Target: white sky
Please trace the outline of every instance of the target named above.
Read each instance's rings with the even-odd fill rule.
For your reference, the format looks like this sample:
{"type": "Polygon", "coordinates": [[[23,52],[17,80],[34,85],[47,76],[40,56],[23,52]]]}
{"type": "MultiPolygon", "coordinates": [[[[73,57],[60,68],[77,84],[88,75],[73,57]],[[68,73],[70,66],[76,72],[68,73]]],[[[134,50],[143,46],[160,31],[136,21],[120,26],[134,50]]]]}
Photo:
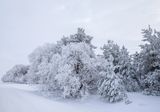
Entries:
{"type": "Polygon", "coordinates": [[[160,30],[160,0],[0,0],[0,74],[4,74],[5,71],[9,69],[16,64],[28,64],[28,56],[35,48],[48,42],[55,42],[60,39],[63,35],[67,36],[75,33],[78,27],[82,27],[86,29],[86,33],[90,35],[94,36],[93,44],[99,47],[106,43],[108,39],[112,39],[121,46],[125,45],[131,53],[140,50],[138,46],[141,42],[142,38],[141,33],[141,29],[147,27],[149,23],[153,28],[160,30]]]}

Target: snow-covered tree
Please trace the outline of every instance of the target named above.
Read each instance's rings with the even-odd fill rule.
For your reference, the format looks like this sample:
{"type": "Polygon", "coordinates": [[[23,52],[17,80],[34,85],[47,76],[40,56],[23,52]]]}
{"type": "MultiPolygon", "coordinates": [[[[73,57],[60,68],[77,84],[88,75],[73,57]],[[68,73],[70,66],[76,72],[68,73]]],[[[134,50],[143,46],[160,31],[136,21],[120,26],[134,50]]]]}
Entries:
{"type": "MultiPolygon", "coordinates": [[[[110,55],[112,55],[113,59],[113,63],[115,67],[117,65],[119,61],[120,47],[112,41],[110,40],[108,40],[107,44],[104,45],[101,49],[103,50],[103,54],[105,58],[106,59],[110,58],[110,55]]],[[[119,71],[114,71],[117,72],[119,71]]]]}
{"type": "Polygon", "coordinates": [[[59,44],[57,45],[63,46],[61,45],[65,45],[65,46],[71,43],[82,43],[82,42],[87,44],[92,48],[96,48],[96,47],[92,45],[91,40],[92,42],[93,37],[92,37],[88,35],[86,35],[85,30],[82,28],[78,28],[77,31],[77,33],[73,35],[71,35],[68,37],[63,37],[61,40],[61,41],[56,42],[59,44]]]}
{"type": "Polygon", "coordinates": [[[111,55],[110,57],[107,61],[105,65],[107,66],[105,67],[104,71],[101,72],[101,76],[102,75],[99,81],[98,90],[98,92],[106,101],[111,102],[111,103],[120,101],[126,98],[126,96],[124,88],[122,84],[121,79],[120,79],[118,74],[115,74],[114,69],[113,63],[113,59],[111,55]]]}
{"type": "Polygon", "coordinates": [[[140,54],[141,58],[141,61],[140,66],[141,64],[139,71],[141,75],[140,80],[141,80],[142,88],[146,93],[146,94],[159,95],[160,91],[160,76],[159,72],[160,68],[160,32],[159,32],[155,30],[153,32],[153,29],[149,27],[150,28],[142,30],[144,40],[142,40],[146,43],[143,45],[141,45],[142,50],[141,50],[140,54]]]}
{"type": "Polygon", "coordinates": [[[89,45],[83,42],[79,43],[71,43],[66,46],[65,45],[62,49],[62,59],[60,64],[60,68],[56,77],[57,81],[58,81],[62,91],[63,91],[63,96],[66,98],[80,98],[87,94],[88,94],[89,91],[94,88],[95,84],[94,80],[96,79],[96,71],[94,68],[94,53],[89,45]]]}
{"type": "Polygon", "coordinates": [[[149,72],[147,77],[146,78],[143,82],[145,87],[144,92],[144,94],[151,95],[156,95],[160,96],[160,70],[156,70],[152,72],[149,72]]]}
{"type": "Polygon", "coordinates": [[[132,61],[128,51],[127,50],[124,46],[120,49],[119,59],[118,66],[120,77],[122,79],[123,83],[124,86],[127,91],[137,91],[139,90],[139,86],[138,82],[139,82],[137,77],[134,71],[134,68],[131,62],[132,61]]]}
{"type": "Polygon", "coordinates": [[[29,67],[29,66],[22,65],[20,64],[21,65],[16,65],[11,69],[2,77],[2,81],[5,82],[9,82],[22,83],[26,83],[26,74],[28,73],[29,67]]]}
{"type": "Polygon", "coordinates": [[[55,77],[57,76],[59,68],[61,68],[60,63],[62,58],[61,57],[59,54],[55,54],[54,56],[53,54],[51,61],[43,66],[42,65],[40,71],[42,75],[44,71],[44,74],[46,74],[44,82],[41,83],[43,83],[43,87],[41,88],[45,91],[47,91],[51,92],[56,91],[60,89],[60,86],[59,86],[57,81],[55,77]]]}
{"type": "Polygon", "coordinates": [[[132,55],[132,63],[133,71],[135,75],[137,82],[139,86],[140,91],[142,89],[141,85],[142,87],[142,82],[141,84],[142,81],[141,80],[143,76],[142,73],[143,69],[142,65],[143,67],[142,63],[143,59],[141,54],[137,52],[136,53],[132,55]]]}
{"type": "MultiPolygon", "coordinates": [[[[43,90],[51,92],[57,92],[65,98],[80,98],[89,94],[96,94],[98,93],[109,102],[115,102],[120,101],[126,98],[125,89],[129,91],[135,91],[138,86],[137,82],[142,82],[141,84],[144,89],[148,91],[153,90],[157,90],[159,84],[157,79],[159,72],[158,63],[156,63],[159,58],[158,43],[154,46],[156,46],[150,53],[152,53],[155,55],[143,55],[143,52],[146,51],[146,46],[148,50],[150,45],[145,45],[141,48],[145,48],[140,54],[141,58],[139,59],[146,59],[139,64],[134,60],[132,65],[131,59],[126,48],[122,47],[122,49],[116,44],[113,41],[109,40],[107,44],[102,47],[103,55],[96,56],[94,52],[95,46],[92,45],[92,37],[86,34],[83,28],[78,28],[77,33],[68,37],[64,37],[59,41],[55,44],[46,44],[34,50],[29,56],[30,66],[21,66],[15,67],[7,73],[7,75],[3,77],[3,81],[8,81],[24,83],[37,83],[42,85],[43,90]],[[156,59],[153,64],[149,61],[151,64],[150,70],[147,69],[148,66],[143,64],[147,62],[147,56],[152,60],[156,59]],[[148,77],[148,74],[153,74],[154,77],[148,77]],[[143,68],[139,69],[142,64],[143,68]],[[150,82],[154,83],[149,85],[149,81],[150,82]],[[137,67],[133,67],[134,64],[137,67]],[[139,78],[137,74],[140,74],[139,78]],[[152,78],[155,80],[157,81],[153,81],[152,78]],[[145,72],[147,74],[143,75],[145,72]],[[146,72],[146,68],[148,71],[146,72]],[[153,71],[154,66],[155,68],[153,71]]],[[[156,32],[156,35],[158,38],[160,34],[156,32]]]]}
{"type": "Polygon", "coordinates": [[[47,79],[48,74],[50,70],[51,63],[53,62],[53,55],[58,54],[59,54],[59,50],[55,44],[46,44],[43,46],[39,47],[32,52],[29,56],[29,60],[31,64],[30,68],[27,75],[28,77],[28,82],[31,83],[45,83],[45,82],[47,79]]]}
{"type": "Polygon", "coordinates": [[[109,39],[108,43],[103,46],[102,51],[103,49],[103,54],[105,58],[105,59],[109,59],[110,56],[114,57],[113,58],[113,65],[115,69],[114,70],[114,71],[117,75],[118,73],[120,77],[126,90],[129,91],[137,91],[139,87],[137,81],[136,76],[135,76],[133,67],[131,63],[131,58],[127,50],[124,46],[120,49],[120,47],[112,41],[110,40],[109,39]]]}

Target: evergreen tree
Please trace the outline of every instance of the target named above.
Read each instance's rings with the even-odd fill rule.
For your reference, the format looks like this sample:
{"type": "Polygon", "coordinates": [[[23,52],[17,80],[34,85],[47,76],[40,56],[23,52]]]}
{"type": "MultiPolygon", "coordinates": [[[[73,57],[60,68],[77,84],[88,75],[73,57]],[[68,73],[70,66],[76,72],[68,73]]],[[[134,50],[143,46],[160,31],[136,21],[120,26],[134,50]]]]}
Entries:
{"type": "Polygon", "coordinates": [[[85,30],[82,28],[78,28],[77,31],[77,33],[73,35],[71,35],[68,37],[63,37],[61,40],[61,41],[56,42],[59,44],[57,45],[63,46],[61,45],[65,45],[65,46],[71,43],[83,43],[81,42],[88,44],[90,47],[95,49],[96,47],[92,45],[91,40],[92,42],[93,37],[92,37],[88,35],[86,35],[85,30]]]}
{"type": "Polygon", "coordinates": [[[140,91],[142,88],[142,81],[141,80],[143,76],[142,73],[143,69],[142,65],[143,67],[142,63],[143,59],[142,60],[142,55],[140,53],[136,52],[136,53],[132,55],[132,63],[133,71],[135,76],[135,80],[136,79],[139,86],[140,91]]]}
{"type": "Polygon", "coordinates": [[[119,78],[118,74],[115,74],[114,69],[113,63],[113,59],[111,55],[110,59],[108,59],[106,68],[103,72],[102,75],[103,73],[103,75],[99,82],[98,92],[103,98],[109,102],[111,102],[111,103],[120,101],[126,98],[126,96],[125,91],[120,78],[119,78]]]}
{"type": "MultiPolygon", "coordinates": [[[[103,50],[103,54],[105,58],[106,59],[110,58],[110,55],[112,55],[113,59],[113,65],[116,66],[117,66],[119,61],[120,47],[112,41],[110,39],[107,43],[107,44],[104,45],[101,49],[103,50]]],[[[117,71],[116,71],[114,72],[119,72],[117,71]]]]}
{"type": "Polygon", "coordinates": [[[157,31],[152,29],[150,27],[147,29],[142,30],[144,40],[142,40],[146,43],[143,45],[141,45],[142,50],[141,50],[140,54],[142,59],[141,64],[142,65],[140,70],[141,76],[141,80],[142,88],[145,92],[146,94],[159,95],[160,91],[160,76],[159,72],[160,68],[160,32],[157,31]]]}
{"type": "Polygon", "coordinates": [[[127,91],[138,91],[139,89],[138,78],[137,78],[135,73],[134,70],[133,65],[131,63],[131,58],[128,51],[127,50],[124,46],[120,49],[119,61],[118,65],[120,77],[122,79],[123,83],[124,86],[127,91]]]}
{"type": "Polygon", "coordinates": [[[120,49],[120,47],[112,41],[108,41],[108,43],[107,44],[103,46],[102,51],[103,49],[103,54],[106,60],[107,59],[111,56],[113,57],[113,65],[115,69],[114,70],[114,71],[117,75],[118,73],[120,77],[124,86],[127,91],[135,91],[139,90],[139,86],[137,81],[138,81],[135,72],[134,74],[134,69],[131,63],[131,58],[127,50],[124,46],[120,49]]]}

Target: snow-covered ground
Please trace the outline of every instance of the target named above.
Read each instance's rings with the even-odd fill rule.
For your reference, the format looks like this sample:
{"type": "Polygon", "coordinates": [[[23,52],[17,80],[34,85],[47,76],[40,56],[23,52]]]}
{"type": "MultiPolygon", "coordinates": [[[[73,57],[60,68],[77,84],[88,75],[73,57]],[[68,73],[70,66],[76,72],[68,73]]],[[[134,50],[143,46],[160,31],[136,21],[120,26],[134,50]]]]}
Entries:
{"type": "Polygon", "coordinates": [[[129,98],[132,102],[131,104],[127,105],[123,102],[112,104],[106,103],[102,101],[97,97],[96,96],[92,96],[88,98],[81,101],[67,101],[57,100],[46,98],[36,94],[36,92],[34,92],[38,89],[34,86],[25,85],[21,84],[5,84],[1,83],[0,86],[0,112],[160,112],[160,97],[152,96],[147,96],[143,95],[140,93],[129,93],[129,98]]]}

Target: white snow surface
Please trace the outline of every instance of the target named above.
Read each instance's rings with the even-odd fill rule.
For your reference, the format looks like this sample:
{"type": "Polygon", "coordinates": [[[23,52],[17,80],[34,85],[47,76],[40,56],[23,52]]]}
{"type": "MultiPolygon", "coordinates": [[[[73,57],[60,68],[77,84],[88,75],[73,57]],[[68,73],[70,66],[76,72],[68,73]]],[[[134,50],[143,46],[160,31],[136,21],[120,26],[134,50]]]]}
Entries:
{"type": "Polygon", "coordinates": [[[156,96],[147,96],[140,93],[128,93],[129,98],[132,102],[133,103],[127,105],[123,102],[111,104],[103,101],[101,100],[96,96],[92,96],[85,99],[81,101],[72,101],[60,100],[56,100],[53,98],[47,98],[39,95],[34,91],[38,91],[37,86],[21,84],[6,84],[0,83],[0,112],[160,112],[160,97],[156,96]]]}

